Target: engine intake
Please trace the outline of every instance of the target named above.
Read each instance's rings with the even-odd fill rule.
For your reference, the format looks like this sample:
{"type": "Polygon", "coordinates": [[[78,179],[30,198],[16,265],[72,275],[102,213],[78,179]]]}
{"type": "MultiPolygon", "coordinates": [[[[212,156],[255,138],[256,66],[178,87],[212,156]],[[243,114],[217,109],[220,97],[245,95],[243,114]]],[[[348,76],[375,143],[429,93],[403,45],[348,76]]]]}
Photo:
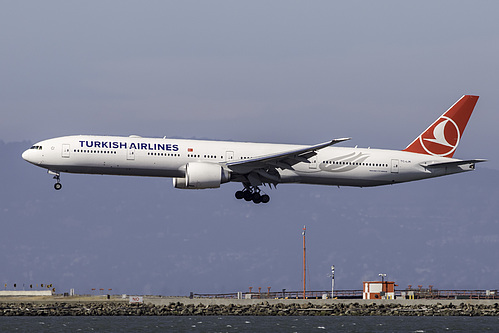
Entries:
{"type": "Polygon", "coordinates": [[[219,188],[222,183],[230,182],[230,171],[217,164],[211,163],[194,162],[192,163],[187,163],[185,169],[185,177],[181,178],[173,178],[173,184],[175,188],[184,189],[196,189],[219,188]]]}

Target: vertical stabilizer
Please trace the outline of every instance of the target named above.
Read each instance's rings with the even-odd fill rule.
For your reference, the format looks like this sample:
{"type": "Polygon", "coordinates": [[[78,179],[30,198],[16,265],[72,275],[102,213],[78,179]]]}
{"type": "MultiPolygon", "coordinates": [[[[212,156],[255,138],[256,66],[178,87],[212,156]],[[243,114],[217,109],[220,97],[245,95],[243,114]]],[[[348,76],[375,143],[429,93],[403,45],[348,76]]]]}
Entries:
{"type": "Polygon", "coordinates": [[[443,157],[452,157],[459,143],[469,119],[478,100],[479,96],[468,95],[464,95],[440,117],[412,142],[404,151],[443,157]]]}

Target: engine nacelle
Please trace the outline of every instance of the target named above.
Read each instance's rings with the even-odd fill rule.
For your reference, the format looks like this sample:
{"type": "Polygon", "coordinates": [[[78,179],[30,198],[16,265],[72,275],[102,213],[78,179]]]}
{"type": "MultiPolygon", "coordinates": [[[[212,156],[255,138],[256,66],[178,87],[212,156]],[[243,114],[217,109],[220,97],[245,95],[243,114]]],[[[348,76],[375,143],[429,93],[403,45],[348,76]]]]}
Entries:
{"type": "Polygon", "coordinates": [[[217,164],[211,163],[193,162],[187,164],[185,170],[185,177],[181,178],[173,178],[173,184],[175,188],[184,189],[196,189],[219,188],[222,183],[230,182],[230,171],[217,164]]]}

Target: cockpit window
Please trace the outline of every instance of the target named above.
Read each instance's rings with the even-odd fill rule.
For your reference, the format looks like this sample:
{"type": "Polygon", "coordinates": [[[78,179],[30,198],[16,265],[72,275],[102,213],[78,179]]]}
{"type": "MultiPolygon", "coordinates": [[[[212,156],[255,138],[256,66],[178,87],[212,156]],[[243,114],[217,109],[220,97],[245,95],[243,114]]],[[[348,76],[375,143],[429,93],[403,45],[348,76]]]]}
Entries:
{"type": "Polygon", "coordinates": [[[41,150],[42,150],[42,146],[39,146],[35,145],[31,147],[30,148],[30,149],[41,150]]]}

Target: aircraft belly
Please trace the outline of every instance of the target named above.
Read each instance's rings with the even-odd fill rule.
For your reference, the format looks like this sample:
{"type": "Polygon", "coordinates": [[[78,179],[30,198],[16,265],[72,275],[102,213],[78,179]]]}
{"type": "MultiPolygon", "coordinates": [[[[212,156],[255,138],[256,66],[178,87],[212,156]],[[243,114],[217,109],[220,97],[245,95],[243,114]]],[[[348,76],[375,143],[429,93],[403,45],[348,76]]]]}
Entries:
{"type": "Polygon", "coordinates": [[[386,172],[382,172],[379,170],[369,170],[363,171],[351,170],[351,171],[339,173],[325,171],[305,172],[296,172],[291,175],[281,174],[282,183],[297,183],[323,185],[342,186],[367,187],[391,184],[397,182],[396,175],[386,172]]]}
{"type": "Polygon", "coordinates": [[[55,171],[71,173],[89,174],[124,175],[139,176],[162,177],[183,177],[184,173],[180,170],[163,168],[156,166],[155,168],[125,165],[74,165],[46,165],[42,167],[55,171]]]}
{"type": "Polygon", "coordinates": [[[321,185],[342,186],[363,187],[367,187],[385,185],[393,182],[385,180],[377,179],[364,179],[344,177],[335,177],[321,178],[311,177],[305,176],[307,177],[301,177],[299,183],[321,185]]]}

